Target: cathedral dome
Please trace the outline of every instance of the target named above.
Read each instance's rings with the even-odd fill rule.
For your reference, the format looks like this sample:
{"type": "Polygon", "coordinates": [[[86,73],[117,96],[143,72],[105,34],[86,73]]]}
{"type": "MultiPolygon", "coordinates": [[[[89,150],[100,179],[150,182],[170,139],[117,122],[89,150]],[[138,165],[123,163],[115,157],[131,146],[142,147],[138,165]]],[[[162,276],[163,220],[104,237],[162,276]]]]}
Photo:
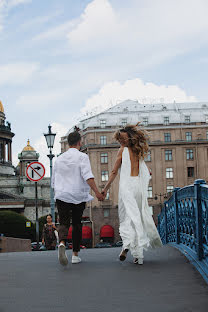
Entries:
{"type": "Polygon", "coordinates": [[[35,151],[35,149],[34,148],[30,146],[30,142],[28,138],[27,144],[28,145],[24,147],[23,150],[24,151],[35,151]]]}
{"type": "Polygon", "coordinates": [[[0,112],[4,113],[4,108],[2,102],[0,100],[0,112]]]}

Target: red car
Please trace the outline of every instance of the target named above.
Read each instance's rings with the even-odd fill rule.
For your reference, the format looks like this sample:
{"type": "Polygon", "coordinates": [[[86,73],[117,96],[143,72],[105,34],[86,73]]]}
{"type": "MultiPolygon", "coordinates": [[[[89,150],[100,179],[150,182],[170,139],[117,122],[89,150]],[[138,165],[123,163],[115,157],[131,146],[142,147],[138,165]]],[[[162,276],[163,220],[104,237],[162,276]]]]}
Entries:
{"type": "MultiPolygon", "coordinates": [[[[67,249],[72,249],[72,243],[68,243],[66,246],[67,249]]],[[[80,245],[80,249],[85,249],[87,248],[83,245],[80,245]]]]}

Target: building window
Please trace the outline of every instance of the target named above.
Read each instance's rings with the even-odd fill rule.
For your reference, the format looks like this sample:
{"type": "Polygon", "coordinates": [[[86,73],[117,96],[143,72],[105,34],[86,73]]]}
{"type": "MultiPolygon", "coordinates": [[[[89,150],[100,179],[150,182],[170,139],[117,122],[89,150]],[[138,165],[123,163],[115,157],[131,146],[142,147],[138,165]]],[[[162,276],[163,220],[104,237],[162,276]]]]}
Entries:
{"type": "Polygon", "coordinates": [[[169,117],[164,117],[164,125],[169,125],[169,117]]]}
{"type": "Polygon", "coordinates": [[[206,131],[206,138],[208,141],[208,131],[206,131]]]}
{"type": "Polygon", "coordinates": [[[126,119],[122,119],[122,124],[121,122],[123,128],[124,127],[127,125],[127,119],[125,118],[126,119]]]}
{"type": "Polygon", "coordinates": [[[106,194],[105,200],[109,200],[110,196],[110,191],[108,190],[106,194]]]}
{"type": "Polygon", "coordinates": [[[192,132],[186,132],[186,141],[192,141],[192,132]]]}
{"type": "Polygon", "coordinates": [[[148,198],[152,198],[152,186],[148,186],[148,198]]]}
{"type": "Polygon", "coordinates": [[[187,176],[190,177],[194,177],[194,167],[188,167],[187,170],[187,176]]]}
{"type": "Polygon", "coordinates": [[[173,178],[173,168],[166,168],[166,177],[167,179],[172,178],[173,178]]]}
{"type": "Polygon", "coordinates": [[[101,181],[103,182],[108,181],[108,171],[102,171],[101,174],[101,181]]]}
{"type": "Polygon", "coordinates": [[[164,141],[167,142],[171,142],[171,133],[164,133],[164,141]]]}
{"type": "Polygon", "coordinates": [[[174,188],[174,186],[170,185],[168,185],[167,188],[167,193],[172,192],[174,188]]]}
{"type": "Polygon", "coordinates": [[[190,123],[190,117],[191,116],[187,115],[185,117],[185,123],[190,123]]]}
{"type": "Polygon", "coordinates": [[[151,151],[148,151],[148,153],[145,158],[144,160],[147,162],[147,161],[151,161],[151,151]]]}
{"type": "Polygon", "coordinates": [[[106,145],[107,143],[107,137],[105,136],[100,136],[100,144],[102,145],[106,145]]]}
{"type": "Polygon", "coordinates": [[[103,208],[104,217],[109,217],[110,215],[110,209],[109,208],[105,208],[104,210],[103,208]]]}
{"type": "Polygon", "coordinates": [[[189,160],[193,160],[194,159],[193,150],[191,149],[187,149],[186,152],[186,159],[189,160]]]}
{"type": "Polygon", "coordinates": [[[105,128],[106,126],[106,120],[100,120],[100,126],[101,128],[105,128]]]}
{"type": "Polygon", "coordinates": [[[143,117],[143,125],[146,126],[148,125],[148,118],[147,117],[143,117]]]}
{"type": "Polygon", "coordinates": [[[208,115],[205,115],[205,122],[208,123],[208,115]]]}
{"type": "Polygon", "coordinates": [[[108,153],[101,153],[100,155],[101,163],[104,164],[108,163],[108,153]]]}
{"type": "Polygon", "coordinates": [[[165,160],[167,161],[172,160],[172,150],[166,150],[165,153],[165,160]]]}

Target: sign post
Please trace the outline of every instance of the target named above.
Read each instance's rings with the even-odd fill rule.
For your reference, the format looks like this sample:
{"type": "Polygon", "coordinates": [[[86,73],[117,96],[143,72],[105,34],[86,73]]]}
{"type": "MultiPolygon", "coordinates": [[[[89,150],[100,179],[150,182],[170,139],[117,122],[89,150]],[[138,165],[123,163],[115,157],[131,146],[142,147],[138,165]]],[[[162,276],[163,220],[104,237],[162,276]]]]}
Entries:
{"type": "Polygon", "coordinates": [[[39,229],[38,210],[38,195],[37,182],[41,180],[44,177],[45,173],[45,169],[42,163],[38,162],[33,162],[28,165],[26,170],[26,174],[29,180],[35,182],[35,199],[36,217],[36,236],[37,246],[37,250],[39,250],[39,229]]]}

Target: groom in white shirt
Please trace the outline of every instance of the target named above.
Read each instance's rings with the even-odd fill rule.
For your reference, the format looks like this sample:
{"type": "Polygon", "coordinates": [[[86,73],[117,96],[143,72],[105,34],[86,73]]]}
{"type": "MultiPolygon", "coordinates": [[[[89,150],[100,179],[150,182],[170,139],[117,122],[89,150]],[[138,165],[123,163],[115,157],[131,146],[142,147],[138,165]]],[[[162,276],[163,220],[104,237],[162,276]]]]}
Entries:
{"type": "Polygon", "coordinates": [[[78,257],[78,253],[80,250],[80,246],[82,238],[82,227],[81,220],[86,203],[94,198],[89,193],[91,187],[99,201],[104,199],[104,197],[98,190],[94,180],[88,155],[84,153],[80,152],[81,144],[81,137],[78,131],[68,134],[68,139],[69,149],[58,157],[54,165],[53,176],[53,180],[52,182],[55,194],[54,199],[55,197],[59,216],[60,227],[59,225],[59,237],[58,256],[60,264],[67,265],[68,261],[65,249],[65,243],[67,239],[71,216],[72,218],[72,244],[73,246],[72,263],[78,263],[82,260],[78,257]]]}

